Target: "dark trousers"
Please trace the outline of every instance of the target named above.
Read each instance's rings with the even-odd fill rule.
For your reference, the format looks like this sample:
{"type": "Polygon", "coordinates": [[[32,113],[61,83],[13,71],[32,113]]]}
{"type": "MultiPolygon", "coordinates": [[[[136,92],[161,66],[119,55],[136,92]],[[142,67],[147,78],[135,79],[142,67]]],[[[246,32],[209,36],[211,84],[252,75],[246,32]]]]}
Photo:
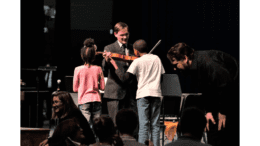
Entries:
{"type": "Polygon", "coordinates": [[[231,146],[229,145],[235,146],[239,146],[239,127],[238,122],[239,124],[238,118],[229,116],[230,115],[226,115],[226,121],[225,128],[222,127],[220,131],[218,131],[218,118],[217,114],[213,114],[216,124],[213,124],[210,120],[209,125],[209,129],[211,130],[207,131],[207,133],[208,143],[212,145],[213,146],[231,146]]]}

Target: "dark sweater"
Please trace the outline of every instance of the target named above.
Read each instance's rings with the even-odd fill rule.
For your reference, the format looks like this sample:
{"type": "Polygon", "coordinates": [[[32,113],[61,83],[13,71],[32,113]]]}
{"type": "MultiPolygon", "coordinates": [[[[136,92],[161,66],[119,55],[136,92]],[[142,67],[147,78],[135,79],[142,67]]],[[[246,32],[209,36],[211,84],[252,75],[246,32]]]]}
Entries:
{"type": "MultiPolygon", "coordinates": [[[[59,120],[58,124],[66,120],[70,119],[75,118],[79,124],[79,126],[83,129],[83,133],[85,137],[83,144],[88,144],[86,145],[92,144],[96,142],[95,139],[93,132],[91,129],[87,120],[81,112],[81,111],[77,109],[70,112],[65,118],[59,119],[59,120]]],[[[54,133],[60,133],[59,131],[55,131],[58,129],[55,129],[53,135],[53,136],[48,139],[49,146],[56,145],[62,141],[59,140],[64,138],[64,136],[62,135],[58,135],[54,133]]]]}

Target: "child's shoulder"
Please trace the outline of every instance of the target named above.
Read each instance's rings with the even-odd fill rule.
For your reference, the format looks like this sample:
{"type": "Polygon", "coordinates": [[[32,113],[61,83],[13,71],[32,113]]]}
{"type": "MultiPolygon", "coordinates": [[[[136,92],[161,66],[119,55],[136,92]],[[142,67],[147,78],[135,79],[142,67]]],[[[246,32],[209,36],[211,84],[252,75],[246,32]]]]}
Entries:
{"type": "Polygon", "coordinates": [[[80,65],[82,66],[78,66],[74,69],[76,70],[79,69],[84,68],[84,65],[80,65]]]}
{"type": "Polygon", "coordinates": [[[96,65],[92,65],[93,68],[98,69],[102,69],[100,66],[96,65]]]}
{"type": "Polygon", "coordinates": [[[149,54],[149,56],[147,56],[152,62],[152,60],[155,61],[159,59],[160,60],[159,56],[158,56],[154,54],[149,54]]]}
{"type": "MultiPolygon", "coordinates": [[[[83,65],[79,66],[78,66],[75,68],[76,70],[85,68],[86,67],[89,69],[87,66],[83,65]]],[[[90,69],[91,68],[94,69],[98,69],[102,67],[95,65],[91,65],[90,69]]]]}

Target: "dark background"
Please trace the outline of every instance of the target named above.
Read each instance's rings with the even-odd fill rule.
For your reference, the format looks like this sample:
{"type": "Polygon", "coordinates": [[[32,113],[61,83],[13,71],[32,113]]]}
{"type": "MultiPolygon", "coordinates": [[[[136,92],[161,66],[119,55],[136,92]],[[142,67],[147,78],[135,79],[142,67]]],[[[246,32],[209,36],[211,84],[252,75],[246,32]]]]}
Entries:
{"type": "MultiPolygon", "coordinates": [[[[83,45],[83,41],[89,37],[94,38],[98,47],[98,51],[103,51],[103,47],[117,40],[109,32],[117,22],[121,21],[127,23],[130,29],[130,38],[129,43],[133,43],[139,39],[144,39],[148,44],[150,49],[156,44],[158,40],[162,39],[161,44],[152,52],[160,57],[167,73],[175,73],[172,69],[172,67],[166,56],[168,50],[175,44],[179,42],[185,42],[196,50],[208,50],[212,49],[221,50],[230,54],[239,60],[239,1],[230,1],[226,0],[212,1],[199,0],[195,1],[159,0],[133,0],[129,1],[111,0],[72,0],[68,1],[56,0],[28,0],[26,1],[21,1],[21,78],[31,86],[36,85],[34,73],[23,73],[22,68],[37,68],[44,65],[48,62],[57,67],[57,69],[54,81],[61,78],[61,90],[65,90],[64,80],[65,76],[72,76],[75,67],[82,64],[80,56],[80,49],[83,45]],[[54,19],[48,18],[44,15],[43,4],[56,8],[56,15],[54,19]],[[49,33],[43,33],[43,26],[49,26],[49,33]]],[[[189,79],[180,77],[182,88],[182,92],[190,93],[189,79]]],[[[102,56],[98,56],[95,62],[96,65],[101,65],[102,56]]]]}

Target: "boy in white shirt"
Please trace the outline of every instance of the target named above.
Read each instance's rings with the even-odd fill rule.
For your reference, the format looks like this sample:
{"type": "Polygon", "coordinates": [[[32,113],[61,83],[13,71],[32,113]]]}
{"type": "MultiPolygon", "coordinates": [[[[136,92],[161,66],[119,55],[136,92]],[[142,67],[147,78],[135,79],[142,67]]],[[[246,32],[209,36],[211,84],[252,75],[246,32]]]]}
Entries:
{"type": "Polygon", "coordinates": [[[138,142],[145,144],[145,140],[149,139],[148,135],[148,131],[150,128],[152,141],[155,146],[160,146],[159,142],[160,134],[160,112],[162,100],[161,87],[161,75],[165,73],[165,71],[160,59],[157,55],[147,53],[147,43],[143,40],[137,40],[133,46],[135,55],[141,56],[133,61],[128,69],[126,74],[122,74],[116,65],[112,58],[111,62],[114,66],[118,75],[121,80],[126,82],[131,79],[134,75],[137,77],[138,85],[137,93],[136,95],[138,112],[139,120],[139,135],[138,142]]]}

